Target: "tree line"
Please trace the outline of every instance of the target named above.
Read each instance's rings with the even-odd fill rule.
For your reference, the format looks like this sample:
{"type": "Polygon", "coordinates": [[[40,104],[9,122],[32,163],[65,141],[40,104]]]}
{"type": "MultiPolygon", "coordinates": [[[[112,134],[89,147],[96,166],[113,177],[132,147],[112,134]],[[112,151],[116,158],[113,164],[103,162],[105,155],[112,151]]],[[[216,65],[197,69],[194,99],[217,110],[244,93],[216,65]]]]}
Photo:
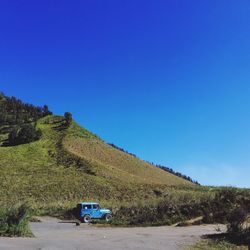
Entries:
{"type": "Polygon", "coordinates": [[[175,171],[171,168],[161,165],[152,163],[149,163],[167,172],[175,175],[186,180],[195,184],[200,185],[200,183],[198,181],[194,180],[190,177],[179,172],[175,171]]]}
{"type": "Polygon", "coordinates": [[[34,122],[43,117],[52,114],[47,105],[40,107],[25,103],[15,97],[9,97],[5,96],[2,94],[0,94],[0,124],[3,125],[13,125],[29,123],[34,122]]]}
{"type": "Polygon", "coordinates": [[[41,131],[36,129],[36,121],[41,118],[52,114],[47,105],[40,107],[25,103],[15,97],[8,97],[1,93],[0,94],[0,133],[4,134],[8,134],[8,139],[1,145],[6,146],[12,146],[31,142],[37,140],[41,137],[41,131]]]}

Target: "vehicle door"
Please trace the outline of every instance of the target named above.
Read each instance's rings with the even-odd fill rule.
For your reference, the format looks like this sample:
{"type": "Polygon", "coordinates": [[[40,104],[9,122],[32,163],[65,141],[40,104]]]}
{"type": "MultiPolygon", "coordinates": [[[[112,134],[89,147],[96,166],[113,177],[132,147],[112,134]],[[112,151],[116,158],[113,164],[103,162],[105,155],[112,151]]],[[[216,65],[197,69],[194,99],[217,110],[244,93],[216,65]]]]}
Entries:
{"type": "Polygon", "coordinates": [[[102,216],[99,205],[97,204],[93,204],[92,207],[92,218],[94,218],[98,219],[102,217],[102,216]]]}

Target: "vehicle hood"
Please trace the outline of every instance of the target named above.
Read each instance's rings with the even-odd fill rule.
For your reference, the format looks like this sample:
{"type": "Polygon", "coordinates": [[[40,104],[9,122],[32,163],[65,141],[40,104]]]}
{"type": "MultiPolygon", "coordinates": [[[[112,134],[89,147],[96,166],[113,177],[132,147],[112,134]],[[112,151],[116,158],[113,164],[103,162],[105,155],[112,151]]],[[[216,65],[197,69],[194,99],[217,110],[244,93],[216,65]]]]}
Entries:
{"type": "Polygon", "coordinates": [[[105,209],[100,209],[101,213],[111,213],[111,210],[107,209],[103,208],[105,209]]]}

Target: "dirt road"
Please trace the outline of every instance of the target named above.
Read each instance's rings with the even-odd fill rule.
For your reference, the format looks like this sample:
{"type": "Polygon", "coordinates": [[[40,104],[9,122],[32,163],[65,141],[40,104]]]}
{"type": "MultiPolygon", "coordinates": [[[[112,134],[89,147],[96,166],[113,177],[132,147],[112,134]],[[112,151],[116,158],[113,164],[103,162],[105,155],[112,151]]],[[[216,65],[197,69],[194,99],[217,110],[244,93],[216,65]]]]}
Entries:
{"type": "Polygon", "coordinates": [[[169,226],[159,227],[113,228],[102,228],[89,225],[85,225],[77,226],[72,223],[63,223],[57,219],[49,218],[43,218],[42,222],[38,223],[31,223],[31,228],[36,238],[0,238],[0,250],[11,249],[16,250],[43,249],[50,250],[55,249],[74,250],[79,249],[90,250],[109,250],[128,249],[159,250],[163,249],[166,250],[183,249],[185,246],[193,244],[201,236],[205,234],[212,234],[216,233],[216,225],[208,225],[184,227],[173,227],[169,226]]]}

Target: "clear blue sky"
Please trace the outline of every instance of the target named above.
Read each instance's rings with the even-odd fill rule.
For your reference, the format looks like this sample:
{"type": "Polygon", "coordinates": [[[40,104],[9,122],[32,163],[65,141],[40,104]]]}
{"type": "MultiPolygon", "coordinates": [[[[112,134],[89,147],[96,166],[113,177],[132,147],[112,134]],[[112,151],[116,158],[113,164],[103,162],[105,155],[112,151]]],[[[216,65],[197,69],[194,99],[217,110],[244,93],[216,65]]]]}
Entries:
{"type": "Polygon", "coordinates": [[[71,111],[78,122],[104,139],[126,149],[144,159],[169,166],[196,179],[203,184],[214,185],[232,185],[250,188],[250,0],[212,0],[206,1],[196,0],[186,1],[150,0],[104,0],[76,0],[72,1],[56,0],[33,1],[29,0],[0,0],[0,90],[7,95],[14,95],[27,102],[39,105],[47,103],[54,113],[62,114],[66,111],[71,111]]]}

